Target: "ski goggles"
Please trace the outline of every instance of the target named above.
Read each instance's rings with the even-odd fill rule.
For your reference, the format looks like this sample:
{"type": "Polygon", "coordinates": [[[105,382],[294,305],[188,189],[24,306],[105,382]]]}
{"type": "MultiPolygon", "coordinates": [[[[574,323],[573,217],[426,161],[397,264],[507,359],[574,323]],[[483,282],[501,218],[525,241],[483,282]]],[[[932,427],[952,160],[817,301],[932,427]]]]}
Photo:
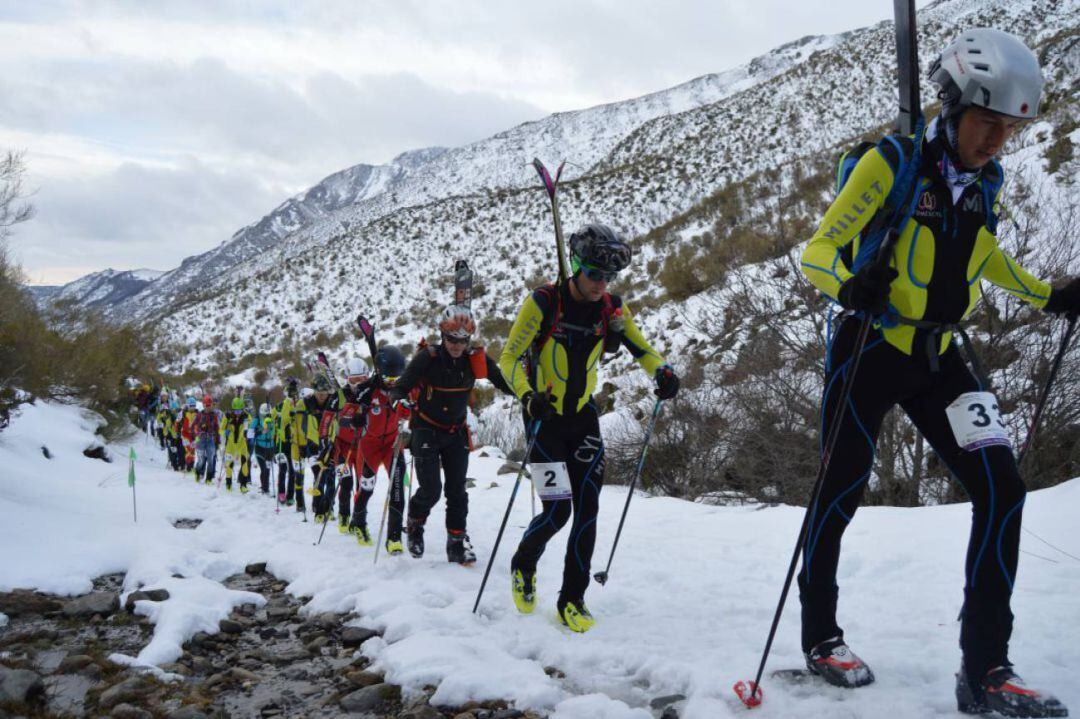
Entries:
{"type": "Polygon", "coordinates": [[[580,266],[581,271],[589,280],[599,282],[612,282],[618,275],[618,271],[602,270],[582,263],[580,266]]]}
{"type": "Polygon", "coordinates": [[[471,338],[467,337],[457,337],[445,334],[443,334],[442,337],[443,342],[447,344],[462,345],[468,344],[471,338]]]}

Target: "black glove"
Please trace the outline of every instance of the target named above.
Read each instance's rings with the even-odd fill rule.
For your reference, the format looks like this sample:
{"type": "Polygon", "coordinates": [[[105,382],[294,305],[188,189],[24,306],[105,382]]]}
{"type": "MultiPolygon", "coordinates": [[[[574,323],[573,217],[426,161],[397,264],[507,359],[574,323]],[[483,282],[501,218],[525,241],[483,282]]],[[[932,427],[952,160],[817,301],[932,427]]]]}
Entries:
{"type": "Polygon", "coordinates": [[[548,393],[528,392],[522,399],[526,412],[532,420],[545,421],[552,418],[555,414],[555,409],[553,405],[555,397],[548,393]]]}
{"type": "Polygon", "coordinates": [[[862,268],[855,276],[843,283],[838,294],[838,300],[844,308],[855,311],[868,311],[874,315],[884,314],[888,309],[888,302],[891,282],[898,276],[897,269],[872,263],[862,268]]]}
{"type": "Polygon", "coordinates": [[[1052,289],[1048,300],[1043,309],[1047,312],[1056,314],[1065,313],[1072,315],[1080,315],[1080,278],[1075,278],[1063,287],[1052,289]]]}
{"type": "Polygon", "coordinates": [[[661,400],[668,400],[673,398],[678,392],[680,385],[679,377],[669,365],[663,365],[657,369],[654,376],[657,386],[653,393],[661,400]]]}

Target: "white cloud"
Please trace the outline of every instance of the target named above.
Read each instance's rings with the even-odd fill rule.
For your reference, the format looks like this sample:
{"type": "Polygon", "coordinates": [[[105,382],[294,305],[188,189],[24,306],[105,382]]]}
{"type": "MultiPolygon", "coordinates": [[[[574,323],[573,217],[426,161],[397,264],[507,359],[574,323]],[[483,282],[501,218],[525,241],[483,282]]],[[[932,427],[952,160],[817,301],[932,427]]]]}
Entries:
{"type": "Polygon", "coordinates": [[[400,152],[422,146],[463,144],[546,114],[636,96],[732,66],[806,34],[839,32],[888,18],[889,7],[852,0],[797,4],[786,0],[551,0],[545,3],[510,3],[493,0],[341,0],[320,2],[213,0],[169,2],[71,0],[9,4],[0,14],[0,147],[27,148],[31,183],[40,187],[37,219],[18,230],[17,245],[32,276],[59,279],[61,266],[173,266],[185,255],[204,251],[322,177],[354,164],[384,162],[400,152]],[[138,197],[138,208],[113,193],[138,197]],[[182,194],[199,201],[177,201],[182,194]]]}

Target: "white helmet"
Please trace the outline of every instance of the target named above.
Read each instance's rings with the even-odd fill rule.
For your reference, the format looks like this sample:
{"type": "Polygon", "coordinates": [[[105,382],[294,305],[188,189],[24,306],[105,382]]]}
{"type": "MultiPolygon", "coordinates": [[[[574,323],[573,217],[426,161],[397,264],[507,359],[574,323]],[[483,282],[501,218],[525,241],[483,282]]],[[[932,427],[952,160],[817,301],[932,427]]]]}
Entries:
{"type": "Polygon", "coordinates": [[[346,365],[346,377],[365,376],[369,373],[368,368],[365,362],[358,358],[350,358],[346,365]]]}
{"type": "Polygon", "coordinates": [[[300,394],[302,399],[305,399],[313,397],[315,393],[314,389],[310,387],[305,387],[301,389],[300,394]]]}
{"type": "Polygon", "coordinates": [[[259,406],[258,413],[261,416],[265,416],[270,414],[270,408],[269,404],[264,402],[259,406]]]}
{"type": "Polygon", "coordinates": [[[1016,118],[1031,119],[1036,117],[1044,82],[1036,55],[1019,39],[1004,31],[988,28],[978,28],[965,31],[943,50],[930,68],[930,79],[941,88],[939,96],[942,100],[942,116],[947,119],[974,105],[1016,118]]]}
{"type": "Polygon", "coordinates": [[[445,335],[457,338],[467,339],[477,331],[477,324],[469,308],[462,305],[453,304],[446,307],[440,316],[439,327],[440,331],[445,335]]]}

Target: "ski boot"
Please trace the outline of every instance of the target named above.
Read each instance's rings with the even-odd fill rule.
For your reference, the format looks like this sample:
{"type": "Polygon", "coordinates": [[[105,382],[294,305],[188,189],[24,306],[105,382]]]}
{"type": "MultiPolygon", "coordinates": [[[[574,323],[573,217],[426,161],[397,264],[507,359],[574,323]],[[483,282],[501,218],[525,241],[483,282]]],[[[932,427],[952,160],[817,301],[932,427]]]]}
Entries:
{"type": "Polygon", "coordinates": [[[476,560],[476,555],[469,540],[468,536],[464,531],[458,530],[448,530],[447,543],[446,547],[447,553],[447,558],[449,562],[465,565],[472,565],[476,560]]]}
{"type": "Polygon", "coordinates": [[[250,490],[249,486],[245,484],[241,484],[239,490],[241,494],[248,494],[250,490]]]}
{"type": "Polygon", "coordinates": [[[283,503],[287,506],[292,506],[292,499],[288,499],[287,501],[285,493],[279,493],[277,497],[278,503],[283,503]]]}
{"type": "Polygon", "coordinates": [[[512,568],[512,594],[515,605],[520,613],[530,614],[534,611],[536,604],[536,570],[525,570],[512,568]]]}
{"type": "Polygon", "coordinates": [[[338,530],[340,534],[348,534],[352,531],[350,526],[349,517],[348,515],[341,515],[338,520],[338,530]]]}
{"type": "Polygon", "coordinates": [[[982,714],[993,712],[1008,717],[1040,718],[1045,717],[1068,717],[1068,709],[1054,696],[1027,687],[1022,679],[1008,666],[1000,666],[989,670],[977,684],[972,684],[962,664],[956,676],[956,694],[958,710],[966,714],[982,714]]]}
{"type": "Polygon", "coordinates": [[[821,642],[804,655],[808,670],[833,685],[844,688],[855,688],[867,685],[874,681],[874,676],[869,666],[853,653],[840,636],[836,636],[821,642]]]}
{"type": "Polygon", "coordinates": [[[351,532],[355,535],[358,545],[363,546],[373,546],[373,541],[366,524],[358,524],[351,527],[351,532]]]}
{"type": "Polygon", "coordinates": [[[404,547],[400,539],[394,540],[388,539],[385,546],[387,554],[391,556],[401,555],[404,551],[404,547]]]}
{"type": "Polygon", "coordinates": [[[560,595],[557,605],[557,609],[561,622],[572,631],[579,633],[584,633],[590,630],[595,624],[595,620],[585,605],[583,599],[573,600],[563,600],[560,595]]]}
{"type": "Polygon", "coordinates": [[[424,520],[410,517],[407,523],[406,529],[408,550],[414,558],[422,558],[424,551],[424,520]]]}

